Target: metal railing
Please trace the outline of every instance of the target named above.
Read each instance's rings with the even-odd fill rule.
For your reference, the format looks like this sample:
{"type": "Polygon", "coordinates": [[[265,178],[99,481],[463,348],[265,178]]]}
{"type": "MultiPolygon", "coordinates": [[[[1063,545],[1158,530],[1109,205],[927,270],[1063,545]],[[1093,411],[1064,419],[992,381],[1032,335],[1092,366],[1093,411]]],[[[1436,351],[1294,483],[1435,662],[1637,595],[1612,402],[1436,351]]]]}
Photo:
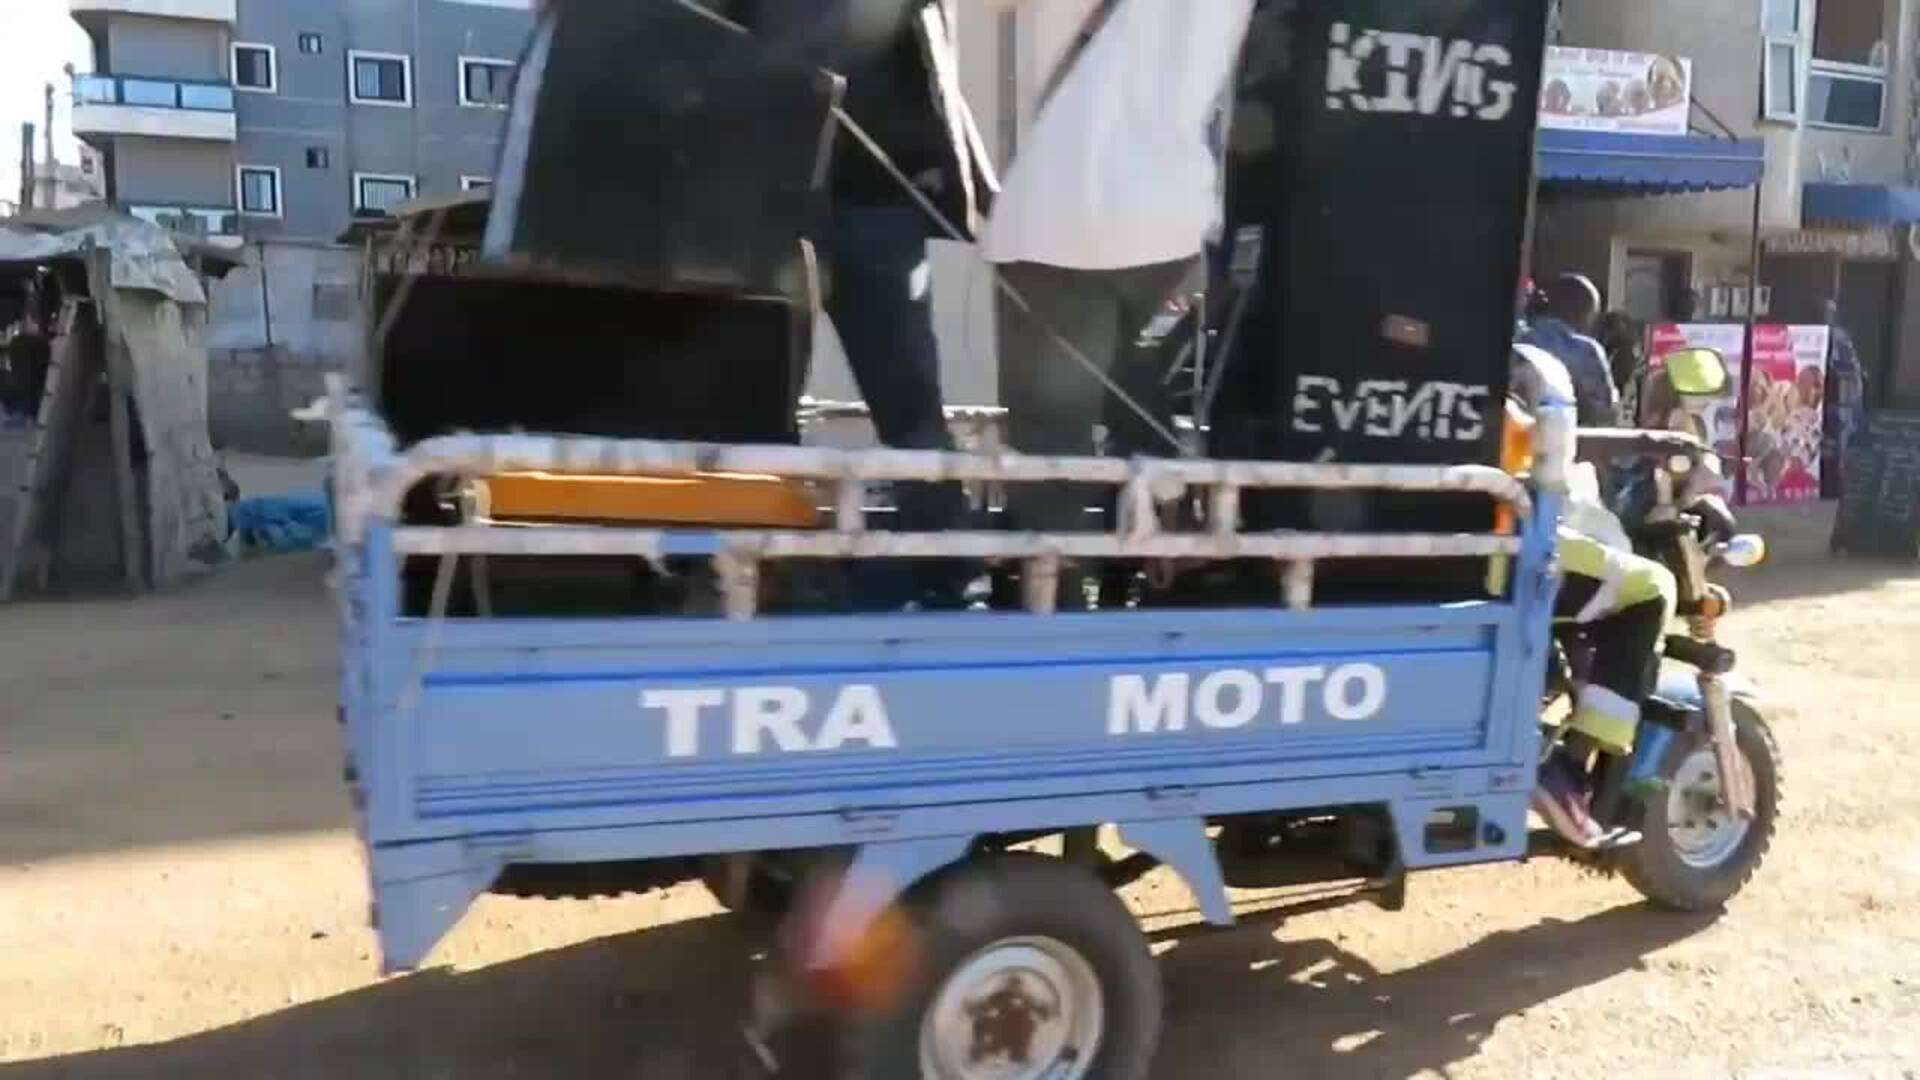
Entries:
{"type": "Polygon", "coordinates": [[[188,206],[164,204],[127,204],[123,208],[127,214],[152,224],[188,235],[215,238],[237,238],[241,236],[240,219],[237,210],[231,207],[188,206]]]}
{"type": "Polygon", "coordinates": [[[235,108],[234,90],[224,82],[113,74],[78,74],[73,77],[74,102],[78,105],[92,104],[149,107],[208,112],[233,112],[235,108]]]}
{"type": "MultiPolygon", "coordinates": [[[[1202,560],[1262,559],[1285,563],[1286,603],[1297,610],[1310,606],[1316,560],[1486,558],[1518,556],[1524,543],[1518,533],[1384,534],[1241,530],[1241,499],[1248,489],[1478,493],[1512,508],[1516,520],[1527,521],[1534,508],[1524,481],[1493,467],[1352,465],[1177,459],[1123,459],[770,446],[737,446],[565,436],[457,435],[425,440],[401,454],[385,424],[334,382],[330,394],[340,537],[352,544],[374,523],[392,525],[395,552],[415,556],[622,556],[650,560],[690,556],[713,560],[729,618],[746,619],[757,613],[759,569],[763,561],[798,559],[955,558],[1020,561],[1028,609],[1051,613],[1061,560],[1141,559],[1202,560]],[[417,484],[431,477],[473,478],[522,471],[607,475],[743,473],[817,482],[830,490],[834,511],[832,528],[811,531],[471,525],[415,528],[400,523],[402,501],[417,484]],[[1037,533],[960,531],[900,533],[869,530],[866,518],[868,484],[900,482],[1073,483],[1117,488],[1117,527],[1110,532],[1037,533]],[[1192,499],[1206,507],[1204,528],[1170,528],[1162,509],[1192,499]]],[[[1572,445],[1571,410],[1556,405],[1541,410],[1533,483],[1545,489],[1562,490],[1572,445]]]]}

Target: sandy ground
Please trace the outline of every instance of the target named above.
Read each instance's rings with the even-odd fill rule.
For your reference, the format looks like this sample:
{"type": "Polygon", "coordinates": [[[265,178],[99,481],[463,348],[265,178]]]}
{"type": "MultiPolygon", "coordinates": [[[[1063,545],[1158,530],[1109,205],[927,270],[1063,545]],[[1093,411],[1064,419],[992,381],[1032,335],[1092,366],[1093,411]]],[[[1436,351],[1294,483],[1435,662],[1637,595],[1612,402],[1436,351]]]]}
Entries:
{"type": "MultiPolygon", "coordinates": [[[[45,602],[0,609],[0,1063],[0,1077],[708,1077],[727,1039],[742,968],[739,934],[697,887],[602,903],[484,899],[420,975],[378,979],[361,866],[347,827],[332,709],[333,640],[316,557],[253,562],[166,597],[45,602]]],[[[1717,920],[1646,911],[1628,887],[1547,860],[1416,878],[1406,913],[1305,904],[1283,924],[1179,941],[1161,954],[1171,1002],[1159,1077],[1920,1076],[1920,712],[1920,570],[1826,560],[1822,517],[1758,518],[1782,550],[1776,564],[1734,581],[1745,605],[1727,634],[1770,694],[1788,769],[1783,829],[1763,876],[1717,920]]],[[[1144,915],[1185,910],[1191,901],[1177,885],[1153,877],[1129,898],[1144,915]]]]}

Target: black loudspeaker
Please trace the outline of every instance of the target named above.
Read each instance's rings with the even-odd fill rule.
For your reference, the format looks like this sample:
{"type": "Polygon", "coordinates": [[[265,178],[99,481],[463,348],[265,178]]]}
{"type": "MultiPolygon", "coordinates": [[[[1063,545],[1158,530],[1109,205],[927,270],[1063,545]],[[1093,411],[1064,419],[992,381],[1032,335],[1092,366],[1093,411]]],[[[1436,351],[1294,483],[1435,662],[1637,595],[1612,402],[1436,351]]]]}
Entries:
{"type": "MultiPolygon", "coordinates": [[[[1532,177],[1548,0],[1267,0],[1257,8],[1236,97],[1228,164],[1228,236],[1255,227],[1264,233],[1261,274],[1227,364],[1212,421],[1212,451],[1219,456],[1302,461],[1427,464],[1496,463],[1532,177]]],[[[1302,497],[1282,495],[1249,503],[1249,526],[1424,531],[1487,530],[1492,516],[1486,500],[1378,495],[1302,497]]]]}
{"type": "Polygon", "coordinates": [[[770,50],[747,34],[692,4],[666,0],[557,4],[537,25],[521,67],[495,184],[484,253],[491,259],[550,268],[575,276],[592,274],[639,287],[795,294],[801,265],[796,251],[821,214],[835,108],[843,89],[838,78],[770,50]]]}

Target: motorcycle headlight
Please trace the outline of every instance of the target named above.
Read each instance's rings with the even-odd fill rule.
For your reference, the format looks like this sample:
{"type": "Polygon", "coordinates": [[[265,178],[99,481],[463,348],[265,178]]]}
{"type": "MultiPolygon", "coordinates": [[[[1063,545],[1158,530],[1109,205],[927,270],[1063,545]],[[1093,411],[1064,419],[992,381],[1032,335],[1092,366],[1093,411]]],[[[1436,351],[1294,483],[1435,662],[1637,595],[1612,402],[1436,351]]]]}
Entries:
{"type": "Polygon", "coordinates": [[[1738,569],[1744,569],[1757,566],[1763,563],[1767,556],[1767,547],[1763,537],[1751,534],[1744,534],[1735,537],[1726,544],[1720,558],[1726,565],[1738,569]]]}

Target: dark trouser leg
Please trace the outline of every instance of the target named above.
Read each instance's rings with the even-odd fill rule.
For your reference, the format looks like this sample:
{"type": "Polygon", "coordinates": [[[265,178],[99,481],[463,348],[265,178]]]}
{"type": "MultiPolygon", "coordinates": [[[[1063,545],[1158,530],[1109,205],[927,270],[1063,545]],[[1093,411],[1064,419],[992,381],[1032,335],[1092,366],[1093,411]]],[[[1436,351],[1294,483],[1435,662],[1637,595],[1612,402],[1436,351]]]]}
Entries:
{"type": "MultiPolygon", "coordinates": [[[[1151,431],[1124,404],[1112,403],[1113,393],[1082,359],[1125,388],[1154,380],[1152,353],[1134,348],[1134,339],[1189,270],[1191,259],[1175,263],[1113,271],[1083,271],[1026,263],[998,267],[1025,305],[1001,293],[998,301],[1000,398],[1009,411],[1007,438],[1012,450],[1035,455],[1086,455],[1101,452],[1153,452],[1146,439],[1158,441],[1164,454],[1177,449],[1137,430],[1151,431]],[[1137,425],[1110,431],[1105,446],[1096,437],[1096,428],[1109,426],[1117,408],[1137,425]],[[1062,338],[1081,354],[1079,358],[1060,343],[1062,338]]],[[[1012,486],[1008,495],[1009,513],[1019,529],[1054,532],[1085,531],[1090,525],[1087,508],[1107,500],[1112,493],[1097,485],[1052,484],[1012,486]]],[[[1068,610],[1082,606],[1082,574],[1069,570],[1062,573],[1061,607],[1068,610]]]]}
{"type": "MultiPolygon", "coordinates": [[[[1080,271],[1034,264],[1008,264],[998,270],[1031,307],[1028,312],[1003,294],[999,301],[1001,402],[1009,409],[1008,440],[1013,449],[1028,454],[1091,454],[1099,448],[1118,453],[1176,454],[1178,450],[1155,433],[1057,340],[1057,333],[1138,402],[1153,398],[1143,388],[1159,378],[1155,353],[1134,348],[1135,338],[1189,271],[1192,259],[1115,271],[1080,271]],[[1108,446],[1096,447],[1095,426],[1110,427],[1108,446]]],[[[1082,485],[1051,485],[1052,490],[1028,485],[1011,490],[1008,502],[1022,529],[1077,532],[1087,527],[1085,507],[1107,494],[1101,488],[1082,485]]]]}
{"type": "Polygon", "coordinates": [[[1104,396],[1103,410],[1110,437],[1108,453],[1119,456],[1178,457],[1182,449],[1165,436],[1175,434],[1171,398],[1165,384],[1167,355],[1160,349],[1143,349],[1136,345],[1140,334],[1164,309],[1167,301],[1186,283],[1200,262],[1197,257],[1129,270],[1113,282],[1121,301],[1120,342],[1111,376],[1128,398],[1151,414],[1155,423],[1149,424],[1139,412],[1110,392],[1104,396]]]}
{"type": "MultiPolygon", "coordinates": [[[[1658,664],[1669,612],[1663,597],[1622,608],[1582,625],[1592,651],[1587,683],[1637,708],[1653,690],[1658,677],[1658,664]]],[[[1556,616],[1563,619],[1575,618],[1599,590],[1599,581],[1583,575],[1568,574],[1556,604],[1556,616]]],[[[1617,751],[1632,747],[1632,724],[1620,732],[1601,715],[1589,722],[1595,724],[1596,741],[1617,751]]]]}
{"type": "MultiPolygon", "coordinates": [[[[944,418],[937,342],[933,331],[931,279],[924,218],[916,207],[841,208],[835,211],[830,254],[831,289],[827,307],[882,444],[898,449],[951,450],[954,444],[944,418]]],[[[895,492],[902,531],[941,531],[961,526],[966,515],[965,496],[959,484],[900,484],[895,492]]],[[[942,564],[916,576],[921,590],[957,591],[970,571],[966,567],[942,564]]]]}
{"type": "MultiPolygon", "coordinates": [[[[1054,337],[1056,332],[1103,372],[1110,370],[1118,347],[1121,302],[1101,274],[1026,263],[1001,265],[997,270],[1025,302],[1025,308],[1004,294],[998,298],[1000,396],[1008,414],[1006,434],[1008,445],[1019,453],[1037,455],[1092,455],[1097,449],[1094,428],[1101,420],[1105,389],[1054,337]]],[[[1075,484],[1011,485],[1007,497],[1009,513],[1018,529],[1067,533],[1087,529],[1086,507],[1104,493],[1099,488],[1075,484]]]]}

